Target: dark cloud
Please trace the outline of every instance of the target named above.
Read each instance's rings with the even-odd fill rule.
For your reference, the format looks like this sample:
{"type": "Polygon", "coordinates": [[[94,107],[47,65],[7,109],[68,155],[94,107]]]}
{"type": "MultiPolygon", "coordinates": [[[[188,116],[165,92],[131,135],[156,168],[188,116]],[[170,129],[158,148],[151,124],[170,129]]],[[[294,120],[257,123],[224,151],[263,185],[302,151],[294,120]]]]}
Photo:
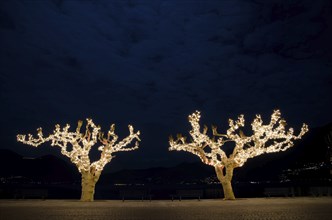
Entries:
{"type": "MultiPolygon", "coordinates": [[[[243,113],[248,116],[247,122],[256,112],[269,117],[274,108],[280,108],[290,124],[299,125],[306,121],[311,127],[320,126],[332,121],[332,81],[331,74],[332,46],[330,42],[332,35],[331,3],[323,0],[292,3],[288,1],[252,1],[248,0],[220,1],[105,1],[63,1],[59,0],[39,1],[14,0],[1,2],[0,19],[0,69],[1,128],[2,148],[8,147],[26,153],[26,146],[15,145],[15,133],[31,131],[40,126],[52,129],[55,123],[75,123],[79,118],[92,117],[105,128],[115,121],[125,134],[126,125],[131,123],[141,130],[143,135],[142,148],[132,160],[145,166],[160,165],[175,162],[176,155],[167,153],[167,135],[188,130],[187,115],[197,109],[202,111],[203,120],[226,127],[227,118],[243,113]]],[[[116,166],[121,167],[128,160],[124,159],[116,166]]]]}

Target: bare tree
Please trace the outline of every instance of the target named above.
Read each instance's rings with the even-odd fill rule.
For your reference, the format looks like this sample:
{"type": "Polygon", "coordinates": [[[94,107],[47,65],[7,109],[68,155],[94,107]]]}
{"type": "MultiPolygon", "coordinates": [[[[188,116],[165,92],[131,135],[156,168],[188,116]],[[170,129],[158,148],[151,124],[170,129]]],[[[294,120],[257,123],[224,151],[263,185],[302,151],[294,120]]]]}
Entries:
{"type": "Polygon", "coordinates": [[[114,133],[115,125],[111,125],[110,129],[105,137],[104,133],[100,132],[100,127],[95,125],[91,119],[86,119],[87,122],[85,132],[80,132],[83,122],[79,121],[75,132],[68,131],[70,127],[68,124],[61,129],[59,124],[57,124],[53,133],[46,137],[43,136],[42,128],[37,128],[37,138],[34,138],[31,134],[25,135],[17,135],[17,141],[36,147],[46,142],[50,141],[52,146],[57,146],[61,148],[61,153],[66,156],[77,166],[78,170],[81,174],[82,180],[82,188],[81,201],[93,201],[94,197],[95,186],[105,165],[110,162],[113,157],[113,153],[121,151],[130,151],[138,148],[138,142],[136,141],[135,146],[127,148],[126,146],[131,143],[135,139],[139,140],[140,131],[134,132],[132,125],[128,125],[130,134],[122,140],[118,142],[118,136],[114,133]],[[98,141],[102,144],[97,148],[101,152],[100,159],[94,162],[90,161],[89,153],[92,147],[98,143],[98,141]]]}
{"type": "Polygon", "coordinates": [[[308,130],[308,126],[304,123],[298,135],[294,135],[294,130],[291,128],[285,131],[286,121],[280,117],[281,115],[279,110],[275,110],[272,115],[270,123],[264,126],[260,115],[256,115],[256,117],[251,124],[253,134],[247,137],[240,128],[245,126],[244,116],[240,115],[236,121],[229,119],[229,128],[225,134],[219,134],[216,127],[212,126],[212,139],[207,135],[208,129],[206,125],[201,132],[199,121],[201,116],[199,111],[189,115],[188,119],[192,127],[190,134],[191,138],[190,142],[186,142],[186,138],[179,133],[176,140],[170,137],[169,142],[170,146],[168,150],[186,151],[197,155],[205,164],[214,166],[217,176],[222,185],[224,193],[224,199],[229,200],[234,200],[235,198],[232,187],[231,182],[233,175],[233,170],[244,165],[247,160],[265,153],[272,153],[286,150],[293,146],[293,140],[300,139],[308,130]],[[233,142],[235,145],[231,154],[227,155],[223,147],[226,142],[233,142]]]}

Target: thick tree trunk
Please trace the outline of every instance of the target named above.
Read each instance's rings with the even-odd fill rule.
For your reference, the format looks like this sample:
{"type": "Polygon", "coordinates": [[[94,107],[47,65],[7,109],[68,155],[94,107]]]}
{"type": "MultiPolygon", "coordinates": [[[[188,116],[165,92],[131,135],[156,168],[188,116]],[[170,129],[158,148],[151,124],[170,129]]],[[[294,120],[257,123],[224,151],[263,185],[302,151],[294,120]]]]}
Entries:
{"type": "Polygon", "coordinates": [[[232,181],[224,181],[222,182],[221,182],[223,189],[224,195],[224,199],[227,200],[235,200],[235,198],[232,187],[231,182],[232,181]]]}
{"type": "Polygon", "coordinates": [[[215,167],[215,170],[218,178],[222,185],[223,190],[224,194],[224,199],[227,200],[235,200],[235,197],[233,191],[231,182],[233,174],[234,167],[230,166],[226,166],[227,167],[225,169],[226,173],[222,170],[225,168],[221,167],[215,167]]]}
{"type": "Polygon", "coordinates": [[[94,195],[96,182],[98,181],[99,177],[89,173],[82,173],[82,186],[81,201],[84,201],[89,202],[94,200],[94,195]]]}

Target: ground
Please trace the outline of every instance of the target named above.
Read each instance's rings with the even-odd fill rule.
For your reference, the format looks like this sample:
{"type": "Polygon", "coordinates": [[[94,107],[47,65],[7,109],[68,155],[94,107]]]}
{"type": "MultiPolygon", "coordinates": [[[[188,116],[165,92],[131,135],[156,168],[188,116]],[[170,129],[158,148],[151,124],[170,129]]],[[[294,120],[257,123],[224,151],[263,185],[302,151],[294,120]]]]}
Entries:
{"type": "Polygon", "coordinates": [[[161,219],[170,219],[174,220],[183,219],[191,219],[195,220],[200,219],[208,220],[227,219],[291,219],[298,219],[305,220],[310,219],[317,220],[332,219],[332,197],[316,198],[302,198],[261,198],[239,199],[234,201],[212,200],[206,200],[169,201],[126,201],[98,200],[92,203],[69,200],[0,200],[0,220],[7,220],[13,219],[18,220],[23,219],[27,220],[32,219],[36,220],[41,219],[53,220],[54,219],[69,220],[102,219],[114,219],[118,220],[127,219],[138,220],[161,219]]]}

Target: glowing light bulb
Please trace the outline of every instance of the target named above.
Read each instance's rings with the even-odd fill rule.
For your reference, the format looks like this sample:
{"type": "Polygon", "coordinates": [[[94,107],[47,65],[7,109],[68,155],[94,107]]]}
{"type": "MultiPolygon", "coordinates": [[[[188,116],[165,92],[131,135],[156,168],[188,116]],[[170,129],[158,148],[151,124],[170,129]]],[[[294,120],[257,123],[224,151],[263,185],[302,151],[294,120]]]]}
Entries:
{"type": "Polygon", "coordinates": [[[189,133],[191,137],[191,142],[186,142],[187,138],[179,134],[176,139],[170,136],[169,143],[170,145],[169,150],[186,151],[196,155],[200,158],[202,162],[208,165],[214,166],[217,176],[223,187],[225,199],[235,199],[231,184],[234,168],[243,166],[247,160],[265,153],[272,153],[286,150],[293,146],[293,141],[301,138],[308,130],[308,126],[304,123],[299,134],[295,136],[293,128],[285,129],[286,121],[281,118],[281,114],[279,110],[275,110],[271,116],[270,124],[264,125],[260,115],[257,115],[251,124],[253,133],[250,137],[246,135],[239,129],[245,126],[244,115],[240,115],[237,120],[229,119],[229,127],[225,134],[219,134],[216,127],[212,125],[212,138],[207,135],[208,130],[206,126],[201,132],[199,121],[201,116],[199,110],[188,116],[189,123],[193,126],[189,133]],[[227,156],[223,148],[225,142],[233,142],[235,145],[231,154],[227,156]]]}
{"type": "Polygon", "coordinates": [[[52,146],[57,146],[61,148],[61,153],[71,159],[71,162],[75,164],[82,175],[82,196],[81,200],[86,201],[93,201],[94,184],[98,181],[99,176],[106,164],[110,162],[114,153],[122,151],[131,151],[136,149],[140,146],[137,141],[133,147],[127,147],[134,139],[140,141],[139,137],[140,133],[139,131],[135,132],[133,126],[129,125],[129,135],[121,141],[117,142],[118,137],[114,132],[115,126],[112,125],[105,138],[100,127],[95,125],[92,119],[86,119],[87,123],[86,126],[85,133],[81,133],[80,130],[83,122],[79,120],[76,132],[69,131],[71,125],[67,125],[61,129],[60,125],[55,125],[55,131],[45,138],[42,132],[42,128],[37,128],[37,138],[33,137],[31,134],[25,135],[17,134],[17,141],[36,147],[46,142],[50,141],[52,146]],[[97,148],[101,152],[100,159],[94,162],[90,162],[89,153],[92,147],[99,142],[102,144],[97,148]],[[93,186],[93,190],[87,187],[93,186]]]}

